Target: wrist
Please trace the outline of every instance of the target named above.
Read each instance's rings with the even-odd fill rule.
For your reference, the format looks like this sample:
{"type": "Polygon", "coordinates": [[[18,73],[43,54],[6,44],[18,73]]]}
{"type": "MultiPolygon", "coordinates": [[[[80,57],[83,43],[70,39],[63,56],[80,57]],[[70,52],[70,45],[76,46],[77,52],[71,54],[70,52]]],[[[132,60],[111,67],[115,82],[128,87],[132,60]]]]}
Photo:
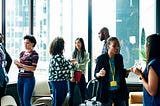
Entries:
{"type": "Polygon", "coordinates": [[[140,75],[139,78],[141,81],[143,79],[143,75],[140,75]]]}

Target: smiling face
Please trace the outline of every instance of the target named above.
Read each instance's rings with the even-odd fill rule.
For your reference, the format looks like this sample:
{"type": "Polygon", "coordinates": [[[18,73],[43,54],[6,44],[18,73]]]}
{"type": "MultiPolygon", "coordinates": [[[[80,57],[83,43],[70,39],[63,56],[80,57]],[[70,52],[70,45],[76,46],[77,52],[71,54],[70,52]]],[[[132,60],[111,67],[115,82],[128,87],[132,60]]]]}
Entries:
{"type": "Polygon", "coordinates": [[[120,45],[118,40],[116,39],[115,39],[111,41],[110,40],[107,46],[108,50],[109,57],[110,55],[111,57],[114,56],[114,55],[119,53],[120,49],[120,45]]]}
{"type": "Polygon", "coordinates": [[[82,43],[78,40],[76,40],[75,43],[75,45],[79,52],[80,50],[81,52],[82,43]]]}
{"type": "Polygon", "coordinates": [[[25,49],[28,51],[32,50],[33,48],[34,43],[31,43],[29,39],[25,39],[24,42],[25,49]]]}
{"type": "Polygon", "coordinates": [[[0,43],[3,43],[4,41],[4,37],[0,32],[0,43]]]}

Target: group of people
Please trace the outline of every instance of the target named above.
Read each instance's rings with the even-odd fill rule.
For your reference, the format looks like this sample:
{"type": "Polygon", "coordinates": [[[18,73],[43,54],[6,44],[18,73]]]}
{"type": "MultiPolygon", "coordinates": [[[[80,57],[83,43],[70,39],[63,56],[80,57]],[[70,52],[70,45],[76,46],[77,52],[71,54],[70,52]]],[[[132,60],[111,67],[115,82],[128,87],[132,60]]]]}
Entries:
{"type": "MultiPolygon", "coordinates": [[[[124,68],[123,56],[120,53],[120,43],[117,37],[110,37],[108,28],[105,27],[100,30],[99,35],[100,41],[104,41],[104,44],[101,55],[97,57],[96,62],[96,66],[94,72],[94,76],[99,82],[99,86],[97,91],[96,100],[101,102],[105,106],[112,106],[112,102],[116,106],[127,106],[127,103],[129,95],[125,78],[127,77],[130,72],[132,72],[139,76],[140,80],[142,81],[143,87],[144,96],[143,101],[144,106],[160,106],[160,80],[159,82],[160,74],[160,34],[152,34],[146,38],[146,67],[144,71],[143,71],[137,67],[132,67],[128,69],[124,68]]],[[[63,54],[64,52],[65,42],[62,37],[56,37],[51,43],[49,47],[49,52],[51,56],[49,66],[49,84],[52,90],[53,97],[52,100],[52,106],[62,106],[63,102],[64,102],[69,90],[69,106],[74,106],[73,102],[75,85],[78,84],[80,91],[82,102],[86,101],[86,80],[85,76],[87,64],[90,60],[89,58],[89,54],[86,50],[83,38],[77,38],[75,41],[75,48],[71,55],[73,57],[70,59],[66,59],[63,54]],[[79,78],[77,81],[77,74],[79,78]]],[[[14,61],[14,64],[18,67],[19,71],[18,77],[17,88],[21,106],[31,106],[31,101],[33,90],[34,90],[35,82],[34,72],[36,69],[39,57],[38,53],[34,49],[37,42],[34,36],[30,35],[26,35],[24,38],[24,42],[25,50],[20,53],[19,59],[14,61]]],[[[10,64],[9,62],[5,63],[7,55],[8,54],[4,48],[0,46],[0,62],[1,66],[0,73],[0,96],[3,97],[5,88],[8,81],[7,73],[6,64],[10,64]]],[[[0,40],[2,42],[1,38],[2,34],[1,33],[0,40]]],[[[12,60],[10,57],[10,63],[12,60]]]]}
{"type": "Polygon", "coordinates": [[[160,104],[160,100],[159,102],[160,96],[160,80],[159,82],[160,74],[160,35],[158,34],[154,34],[150,35],[146,38],[146,42],[145,46],[146,50],[146,65],[145,70],[142,70],[142,68],[136,67],[132,67],[128,70],[124,68],[123,60],[123,56],[120,53],[120,45],[119,41],[117,37],[109,37],[109,33],[107,28],[105,26],[99,33],[100,41],[104,40],[104,47],[106,50],[103,49],[101,55],[97,57],[96,62],[95,72],[94,74],[95,78],[99,81],[99,85],[97,93],[96,100],[102,102],[103,106],[112,106],[112,102],[116,106],[127,106],[128,96],[128,92],[126,83],[125,79],[128,75],[131,71],[132,72],[139,76],[139,78],[142,82],[143,86],[143,94],[144,92],[143,101],[143,105],[146,106],[159,106],[160,104]],[[104,51],[108,51],[106,52],[104,54],[104,51]]]}

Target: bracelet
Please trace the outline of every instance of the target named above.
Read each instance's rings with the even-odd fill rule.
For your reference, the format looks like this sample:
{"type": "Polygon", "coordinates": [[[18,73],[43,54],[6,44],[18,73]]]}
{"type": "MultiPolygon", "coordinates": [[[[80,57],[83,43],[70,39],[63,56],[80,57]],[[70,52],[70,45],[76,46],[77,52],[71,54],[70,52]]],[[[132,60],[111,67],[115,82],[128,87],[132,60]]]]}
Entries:
{"type": "Polygon", "coordinates": [[[141,80],[144,78],[140,77],[138,78],[141,80]]]}
{"type": "Polygon", "coordinates": [[[143,75],[139,77],[140,80],[144,79],[143,78],[143,75]]]}

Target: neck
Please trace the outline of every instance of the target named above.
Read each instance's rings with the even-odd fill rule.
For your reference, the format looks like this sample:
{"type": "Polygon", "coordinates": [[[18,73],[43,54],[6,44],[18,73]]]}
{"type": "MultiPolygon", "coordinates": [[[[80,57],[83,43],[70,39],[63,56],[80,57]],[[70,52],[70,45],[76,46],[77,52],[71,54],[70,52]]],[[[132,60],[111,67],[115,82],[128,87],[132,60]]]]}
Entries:
{"type": "Polygon", "coordinates": [[[116,54],[108,53],[109,57],[109,58],[113,58],[115,55],[116,54]]]}
{"type": "Polygon", "coordinates": [[[82,50],[78,49],[78,53],[81,53],[81,51],[82,50]]]}
{"type": "Polygon", "coordinates": [[[32,52],[32,49],[30,49],[25,51],[28,53],[32,52]]]}

